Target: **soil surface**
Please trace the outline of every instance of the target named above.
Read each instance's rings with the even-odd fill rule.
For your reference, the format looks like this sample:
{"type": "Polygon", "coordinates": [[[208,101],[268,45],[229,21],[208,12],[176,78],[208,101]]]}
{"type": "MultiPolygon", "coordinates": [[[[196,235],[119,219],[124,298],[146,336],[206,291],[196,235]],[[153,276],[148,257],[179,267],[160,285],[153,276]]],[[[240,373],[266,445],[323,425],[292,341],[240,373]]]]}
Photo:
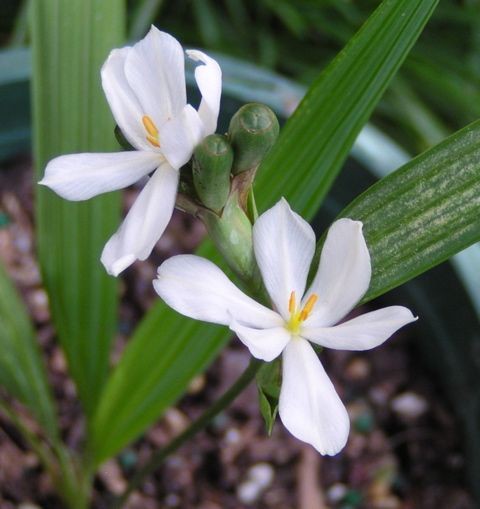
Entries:
{"type": "MultiPolygon", "coordinates": [[[[464,482],[464,462],[455,420],[445,398],[411,347],[417,333],[414,325],[401,331],[383,346],[365,353],[324,351],[322,361],[350,414],[352,427],[347,447],[335,457],[322,457],[310,447],[293,438],[278,420],[268,438],[259,410],[256,389],[253,384],[202,432],[168,459],[131,499],[127,507],[134,509],[176,508],[189,509],[325,509],[421,509],[474,509],[464,482]]],[[[33,233],[32,180],[31,163],[26,156],[0,166],[0,256],[30,311],[44,355],[57,401],[64,438],[73,449],[80,448],[83,430],[81,410],[50,320],[47,297],[42,285],[35,256],[33,233]]],[[[192,381],[187,395],[139,440],[120,455],[103,466],[96,479],[93,508],[107,508],[110,495],[121,493],[135,468],[182,430],[212,402],[222,394],[248,364],[249,353],[235,338],[205,374],[192,381]]],[[[192,251],[204,235],[203,227],[190,217],[177,212],[149,260],[134,265],[123,276],[120,325],[116,353],[117,357],[127,339],[125,331],[131,331],[156,298],[151,285],[158,264],[172,254],[192,251]]],[[[26,446],[20,434],[5,416],[0,415],[0,509],[62,508],[36,457],[26,446]]],[[[125,194],[125,207],[129,207],[138,190],[132,187],[125,194]]]]}

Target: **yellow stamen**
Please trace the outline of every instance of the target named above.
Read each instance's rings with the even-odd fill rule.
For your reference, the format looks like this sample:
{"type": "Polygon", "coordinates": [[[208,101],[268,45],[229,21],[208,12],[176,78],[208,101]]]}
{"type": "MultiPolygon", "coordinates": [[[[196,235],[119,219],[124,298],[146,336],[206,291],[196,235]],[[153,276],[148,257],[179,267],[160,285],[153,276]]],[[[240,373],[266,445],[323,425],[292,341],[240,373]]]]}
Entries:
{"type": "Polygon", "coordinates": [[[159,132],[152,119],[147,115],[143,115],[142,120],[143,124],[149,135],[154,138],[157,138],[159,132]]]}
{"type": "Polygon", "coordinates": [[[296,300],[295,295],[295,291],[292,291],[289,298],[288,309],[290,314],[290,318],[286,325],[287,329],[293,334],[296,335],[300,334],[301,326],[302,322],[308,318],[314,307],[319,297],[315,294],[311,294],[307,300],[301,311],[297,311],[296,300]]]}
{"type": "Polygon", "coordinates": [[[142,116],[142,122],[147,132],[146,138],[149,143],[155,147],[160,147],[159,139],[158,138],[159,132],[155,124],[152,119],[147,115],[142,116]]]}
{"type": "Polygon", "coordinates": [[[152,145],[156,147],[160,147],[160,145],[157,139],[156,138],[151,136],[152,135],[147,135],[147,141],[149,141],[152,145]]]}
{"type": "Polygon", "coordinates": [[[303,309],[300,314],[300,321],[303,321],[307,319],[311,312],[315,304],[318,299],[318,297],[316,294],[312,294],[308,299],[303,308],[303,309]]]}
{"type": "Polygon", "coordinates": [[[292,291],[289,300],[288,309],[290,313],[292,313],[294,312],[296,308],[296,304],[295,291],[292,291]]]}

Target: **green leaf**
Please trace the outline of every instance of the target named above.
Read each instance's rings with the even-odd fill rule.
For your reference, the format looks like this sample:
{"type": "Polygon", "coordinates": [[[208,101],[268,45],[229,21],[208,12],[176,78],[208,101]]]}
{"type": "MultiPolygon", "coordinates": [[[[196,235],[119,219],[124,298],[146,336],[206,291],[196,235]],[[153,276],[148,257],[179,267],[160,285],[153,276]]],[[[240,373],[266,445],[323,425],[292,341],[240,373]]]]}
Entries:
{"type": "MultiPolygon", "coordinates": [[[[386,0],[336,59],[331,63],[314,84],[294,115],[287,123],[279,141],[260,168],[256,194],[261,211],[275,202],[283,195],[287,197],[296,211],[308,218],[313,216],[346,158],[357,135],[394,74],[407,54],[432,12],[438,0],[386,0]]],[[[205,368],[229,338],[230,334],[225,328],[194,322],[179,316],[159,302],[149,313],[142,326],[138,329],[106,386],[93,423],[91,448],[95,462],[101,462],[117,452],[143,431],[169,406],[182,394],[192,376],[205,368]]],[[[214,260],[215,254],[211,247],[204,247],[200,254],[214,260]]]]}
{"type": "Polygon", "coordinates": [[[259,403],[261,412],[265,423],[267,434],[271,435],[278,411],[278,405],[281,383],[281,368],[280,357],[269,363],[264,363],[257,374],[256,380],[259,397],[259,403]]]}
{"type": "Polygon", "coordinates": [[[50,389],[48,385],[43,362],[38,346],[34,338],[32,327],[26,310],[19,298],[6,273],[1,263],[0,265],[0,383],[9,393],[27,406],[50,437],[54,439],[58,436],[57,422],[50,389]]]}
{"type": "Polygon", "coordinates": [[[90,448],[96,462],[101,462],[117,452],[131,440],[144,431],[170,405],[184,392],[188,383],[195,375],[204,370],[224,345],[230,335],[222,328],[183,318],[160,302],[155,305],[136,331],[119,364],[111,376],[103,394],[93,424],[90,448]]]}
{"type": "MultiPolygon", "coordinates": [[[[124,30],[124,0],[45,0],[32,3],[33,101],[36,178],[40,178],[49,159],[62,154],[78,152],[118,150],[113,133],[114,122],[100,87],[100,67],[111,49],[121,44],[124,30]]],[[[51,190],[37,187],[37,216],[40,262],[45,284],[48,291],[54,322],[81,399],[88,415],[92,413],[107,375],[110,343],[115,330],[117,303],[116,280],[108,276],[99,261],[102,247],[119,224],[119,195],[114,193],[81,203],[72,203],[57,197],[51,190]]]]}
{"type": "Polygon", "coordinates": [[[437,4],[437,0],[385,0],[313,84],[295,112],[283,129],[275,149],[271,151],[259,169],[258,188],[269,186],[269,193],[255,193],[260,210],[270,207],[283,194],[295,210],[302,210],[304,216],[312,217],[342,167],[356,137],[372,112],[395,73],[405,58],[437,4]],[[305,185],[304,179],[315,180],[315,185],[305,185]]]}
{"type": "Polygon", "coordinates": [[[266,432],[269,436],[271,435],[278,411],[278,400],[270,398],[269,396],[258,387],[258,393],[259,405],[260,411],[264,421],[266,432]]]}
{"type": "Polygon", "coordinates": [[[417,157],[371,187],[342,211],[340,216],[360,220],[364,223],[364,232],[371,256],[373,273],[370,287],[363,300],[367,301],[409,280],[445,260],[470,245],[480,240],[480,120],[451,136],[438,145],[417,157]]]}

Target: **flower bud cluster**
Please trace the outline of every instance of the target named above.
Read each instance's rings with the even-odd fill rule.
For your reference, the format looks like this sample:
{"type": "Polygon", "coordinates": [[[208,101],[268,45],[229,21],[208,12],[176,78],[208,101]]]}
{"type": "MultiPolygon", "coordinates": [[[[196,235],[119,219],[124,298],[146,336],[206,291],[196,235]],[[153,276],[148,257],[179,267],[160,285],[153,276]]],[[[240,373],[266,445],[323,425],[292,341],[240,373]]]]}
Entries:
{"type": "Polygon", "coordinates": [[[265,105],[256,103],[251,103],[243,106],[235,113],[231,120],[228,132],[225,136],[214,134],[206,137],[195,149],[193,160],[193,181],[197,200],[206,207],[220,214],[233,190],[242,197],[242,205],[245,205],[245,198],[252,184],[257,168],[277,140],[279,132],[279,123],[273,111],[265,105]]]}

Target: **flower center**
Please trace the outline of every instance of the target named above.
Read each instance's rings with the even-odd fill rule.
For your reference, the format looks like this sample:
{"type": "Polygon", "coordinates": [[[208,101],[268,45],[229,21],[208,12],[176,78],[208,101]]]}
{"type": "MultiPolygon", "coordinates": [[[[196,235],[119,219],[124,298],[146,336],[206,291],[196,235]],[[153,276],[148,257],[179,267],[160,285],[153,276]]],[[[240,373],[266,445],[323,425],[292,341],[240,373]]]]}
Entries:
{"type": "Polygon", "coordinates": [[[159,137],[159,132],[155,124],[149,115],[144,115],[142,118],[142,122],[147,132],[146,138],[149,143],[155,147],[160,148],[159,137]]]}
{"type": "Polygon", "coordinates": [[[295,291],[292,291],[290,295],[288,309],[290,314],[290,318],[286,325],[287,330],[289,330],[293,334],[298,336],[302,322],[306,320],[310,315],[319,297],[315,294],[310,295],[302,309],[298,309],[296,301],[295,291]]]}

